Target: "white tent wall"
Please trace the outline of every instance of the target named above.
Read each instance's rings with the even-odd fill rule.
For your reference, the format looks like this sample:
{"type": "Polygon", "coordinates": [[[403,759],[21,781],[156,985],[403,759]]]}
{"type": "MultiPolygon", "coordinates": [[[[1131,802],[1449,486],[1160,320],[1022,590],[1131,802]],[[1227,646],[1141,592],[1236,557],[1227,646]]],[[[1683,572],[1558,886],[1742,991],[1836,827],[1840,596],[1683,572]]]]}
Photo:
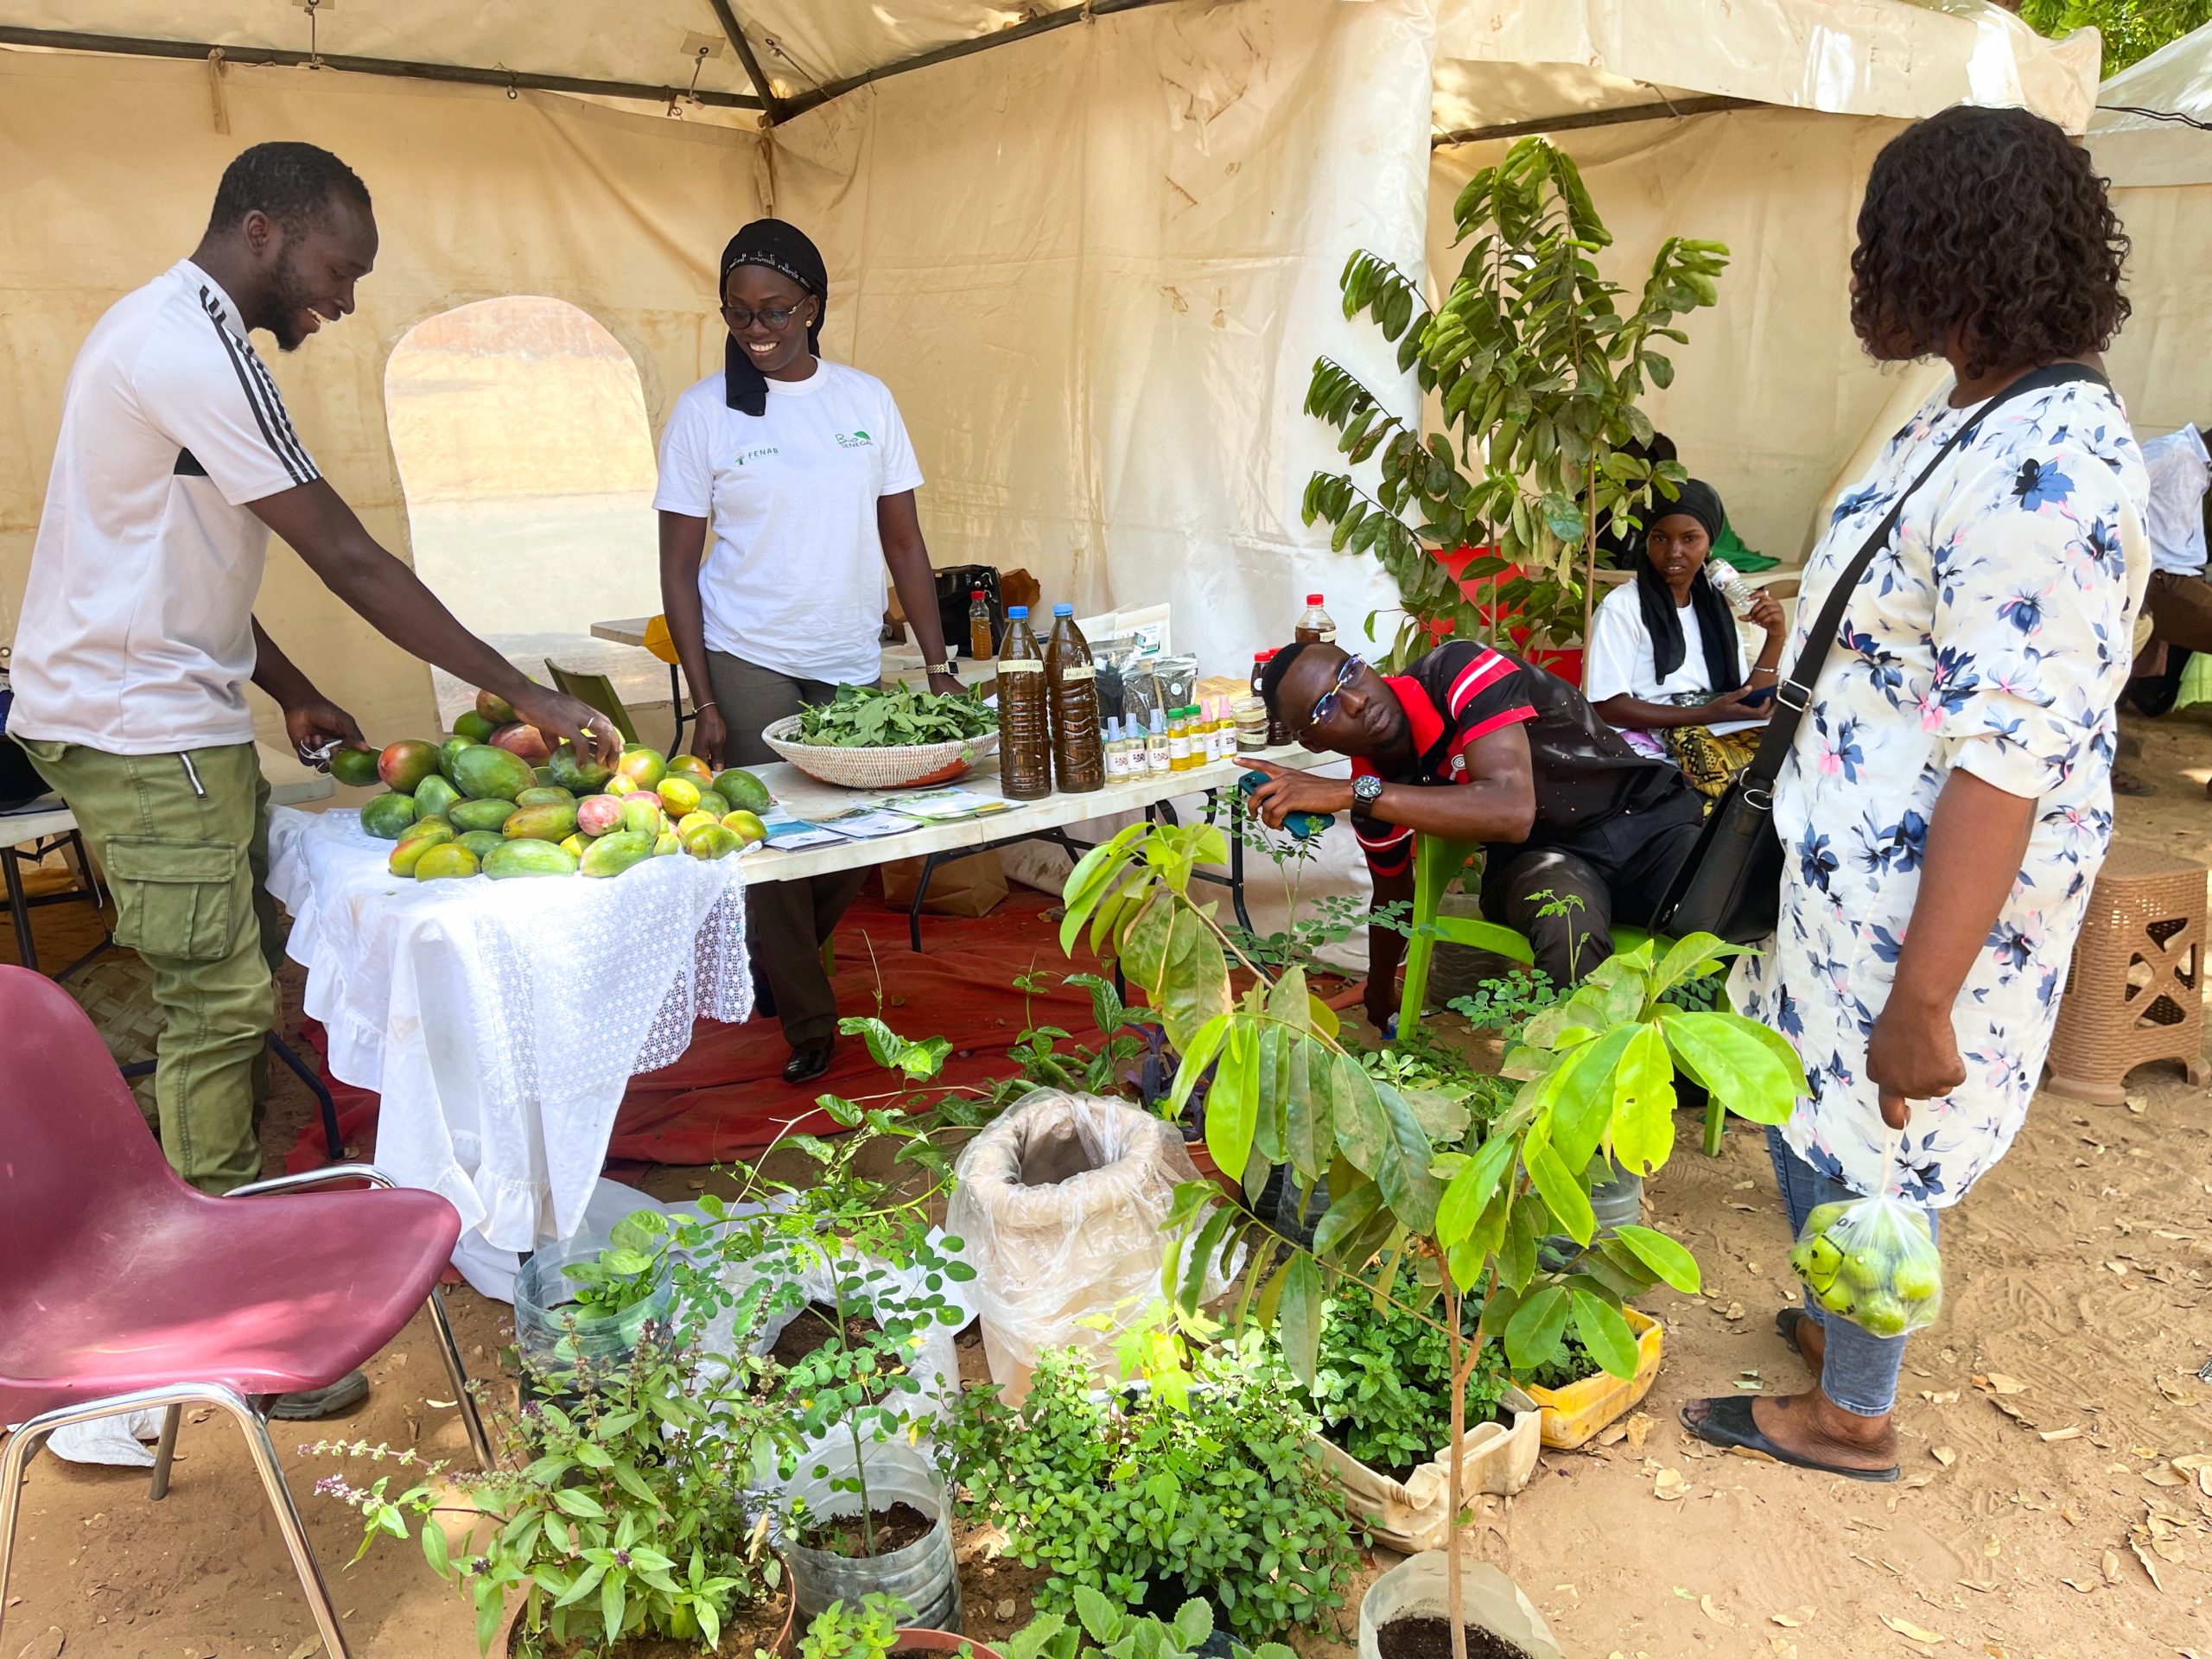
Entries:
{"type": "MultiPolygon", "coordinates": [[[[206,65],[4,50],[0,62],[0,355],[8,364],[0,409],[0,451],[18,459],[0,475],[0,640],[11,637],[47,481],[68,364],[102,310],[195,245],[222,167],[247,143],[280,138],[317,142],[349,161],[374,195],[383,241],[375,271],[359,289],[359,311],[290,356],[268,353],[295,422],[321,467],[381,542],[405,556],[407,518],[385,420],[384,372],[391,348],[416,321],[470,301],[511,294],[550,295],[575,303],[602,322],[635,359],[655,426],[714,349],[713,260],[731,227],[759,212],[759,140],[752,134],[602,109],[570,98],[291,69],[230,67],[220,84],[229,132],[218,131],[206,65]]],[[[272,635],[374,734],[434,729],[429,675],[422,664],[373,634],[282,544],[274,545],[258,613],[272,635]]],[[[264,736],[279,731],[274,707],[255,699],[264,736]]]]}
{"type": "Polygon", "coordinates": [[[2212,122],[2212,26],[2194,31],[2107,81],[2099,92],[2101,110],[2088,136],[2092,156],[2111,182],[2113,204],[2133,243],[2126,283],[2133,312],[2105,360],[2139,438],[2150,438],[2191,423],[2212,423],[2212,132],[2182,122],[2161,121],[2117,106],[2133,106],[2212,122]]]}

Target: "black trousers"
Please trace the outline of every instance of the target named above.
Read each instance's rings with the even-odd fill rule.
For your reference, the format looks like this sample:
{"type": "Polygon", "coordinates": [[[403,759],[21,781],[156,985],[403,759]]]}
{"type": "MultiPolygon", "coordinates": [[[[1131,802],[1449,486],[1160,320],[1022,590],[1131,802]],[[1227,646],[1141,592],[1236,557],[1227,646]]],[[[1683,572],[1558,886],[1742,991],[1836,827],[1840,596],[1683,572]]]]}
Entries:
{"type": "MultiPolygon", "coordinates": [[[[866,882],[869,871],[864,868],[855,871],[750,887],[747,893],[749,951],[756,977],[766,980],[785,1040],[795,1049],[832,1037],[837,1027],[836,996],[821,961],[821,947],[866,882]]],[[[712,691],[728,732],[724,764],[747,767],[777,760],[760,735],[764,728],[810,704],[830,702],[837,689],[830,683],[798,679],[721,652],[708,652],[712,691]]]]}
{"type": "Polygon", "coordinates": [[[1494,850],[1484,879],[1480,900],[1484,915],[1529,937],[1536,965],[1560,987],[1577,983],[1611,955],[1613,925],[1648,927],[1677,868],[1695,846],[1702,820],[1694,811],[1688,817],[1656,819],[1649,834],[1609,869],[1591,857],[1556,849],[1533,849],[1501,856],[1494,850]]]}

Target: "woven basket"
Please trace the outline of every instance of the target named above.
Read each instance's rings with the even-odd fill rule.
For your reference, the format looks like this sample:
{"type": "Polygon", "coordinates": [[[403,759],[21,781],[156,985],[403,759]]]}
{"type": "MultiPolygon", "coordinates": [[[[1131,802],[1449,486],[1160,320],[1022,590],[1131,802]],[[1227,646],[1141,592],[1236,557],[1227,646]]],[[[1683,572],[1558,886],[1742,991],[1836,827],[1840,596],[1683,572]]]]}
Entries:
{"type": "Polygon", "coordinates": [[[856,789],[885,790],[948,782],[964,775],[981,760],[995,752],[999,736],[995,731],[970,739],[919,745],[874,747],[809,745],[794,741],[802,716],[791,715],[770,724],[761,734],[763,740],[785,761],[820,781],[856,789]]]}

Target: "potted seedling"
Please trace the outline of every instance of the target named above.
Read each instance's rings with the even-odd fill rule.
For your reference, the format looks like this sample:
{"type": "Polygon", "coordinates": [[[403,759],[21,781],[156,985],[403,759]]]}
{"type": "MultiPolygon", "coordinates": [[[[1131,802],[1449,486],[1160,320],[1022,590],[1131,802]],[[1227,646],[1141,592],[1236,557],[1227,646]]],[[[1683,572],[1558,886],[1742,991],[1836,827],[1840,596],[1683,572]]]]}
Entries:
{"type": "MultiPolygon", "coordinates": [[[[1672,1150],[1675,1071],[1679,1065],[1728,1109],[1761,1123],[1783,1122],[1805,1084],[1801,1065],[1781,1036],[1732,1014],[1680,1010],[1664,1000],[1675,985],[1709,972],[1734,949],[1707,935],[1613,957],[1559,1007],[1530,1023],[1507,1065],[1517,1088],[1511,1105],[1459,1149],[1438,1151],[1437,1141],[1466,1135],[1471,1113],[1453,1126],[1426,1127],[1408,1098],[1346,1052],[1296,972],[1235,995],[1226,965],[1234,946],[1187,892],[1192,869],[1226,850],[1206,826],[1135,825],[1084,857],[1067,881],[1064,944],[1089,927],[1096,948],[1111,942],[1130,981],[1144,988],[1184,1058],[1166,1106],[1172,1111],[1211,1067],[1205,1133],[1216,1162],[1257,1193],[1273,1165],[1287,1163],[1308,1189],[1325,1179],[1331,1201],[1308,1246],[1289,1239],[1205,1182],[1188,1184],[1181,1223],[1205,1219],[1187,1247],[1171,1247],[1164,1282],[1188,1306],[1210,1270],[1244,1247],[1248,1264],[1231,1318],[1273,1325],[1292,1370],[1312,1386],[1329,1281],[1343,1274],[1441,1327],[1448,1361],[1447,1512],[1459,1526],[1467,1512],[1465,1389],[1488,1343],[1500,1342],[1515,1368],[1549,1362],[1570,1327],[1607,1372],[1632,1378],[1639,1353],[1623,1306],[1661,1281],[1693,1293],[1700,1279],[1689,1252],[1654,1230],[1630,1224],[1599,1231],[1589,1189],[1618,1163],[1641,1174],[1660,1166],[1672,1150]],[[1572,1242],[1568,1255],[1540,1267],[1539,1243],[1557,1236],[1572,1242]]],[[[1459,1551],[1447,1548],[1443,1566],[1452,1659],[1468,1652],[1459,1551]]]]}
{"type": "Polygon", "coordinates": [[[1001,1659],[997,1649],[953,1632],[906,1624],[912,1611],[893,1597],[871,1592],[858,1605],[834,1601],[812,1620],[799,1640],[797,1659],[922,1659],[951,1655],[956,1659],[1001,1659]]]}
{"type": "Polygon", "coordinates": [[[1086,1644],[1108,1659],[1295,1659],[1291,1649],[1268,1642],[1253,1649],[1217,1637],[1212,1611],[1204,1600],[1185,1601],[1170,1621],[1127,1611],[1090,1586],[1077,1586],[1071,1599],[1078,1623],[1071,1623],[1064,1611],[1044,1611],[1007,1642],[1007,1659],[1077,1659],[1086,1644]]]}

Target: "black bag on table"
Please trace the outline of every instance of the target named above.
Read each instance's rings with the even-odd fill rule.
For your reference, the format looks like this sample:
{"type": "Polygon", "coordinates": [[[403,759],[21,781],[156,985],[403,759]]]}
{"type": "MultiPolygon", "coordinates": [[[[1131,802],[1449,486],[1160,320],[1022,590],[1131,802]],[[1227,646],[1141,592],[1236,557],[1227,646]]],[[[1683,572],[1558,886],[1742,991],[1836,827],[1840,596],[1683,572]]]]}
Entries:
{"type": "Polygon", "coordinates": [[[1786,855],[1773,823],[1773,791],[1847,606],[1858,585],[1896,527],[1906,501],[1995,407],[2015,396],[2076,380],[2107,385],[2103,376],[2080,364],[2057,362],[2020,377],[1974,410],[1897,499],[1850,562],[1840,571],[1807,637],[1803,652],[1776,693],[1774,711],[1754,759],[1715,804],[1694,849],[1675,877],[1654,918],[1654,931],[1672,938],[1705,931],[1734,944],[1756,944],[1775,933],[1786,855]]]}

